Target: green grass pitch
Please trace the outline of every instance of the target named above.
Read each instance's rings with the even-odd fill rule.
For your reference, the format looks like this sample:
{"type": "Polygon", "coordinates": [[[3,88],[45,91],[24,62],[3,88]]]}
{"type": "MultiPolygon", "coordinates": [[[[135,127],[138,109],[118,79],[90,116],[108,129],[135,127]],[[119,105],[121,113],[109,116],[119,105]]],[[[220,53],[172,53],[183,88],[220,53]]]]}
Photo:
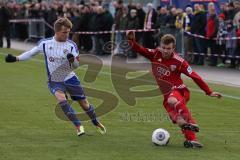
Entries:
{"type": "MultiPolygon", "coordinates": [[[[174,125],[165,117],[166,113],[162,106],[162,100],[161,96],[149,98],[138,98],[136,106],[132,107],[128,106],[124,101],[119,98],[119,103],[116,109],[100,118],[107,128],[107,135],[102,136],[95,129],[90,122],[82,122],[88,135],[81,137],[77,137],[74,129],[71,123],[60,120],[56,117],[54,110],[56,103],[54,98],[50,93],[47,87],[46,81],[47,77],[43,61],[34,60],[20,63],[10,64],[5,64],[3,53],[10,53],[19,54],[20,52],[1,48],[0,53],[0,107],[0,160],[15,160],[19,159],[24,160],[87,160],[118,160],[123,159],[128,160],[132,159],[145,160],[184,160],[188,159],[203,160],[207,159],[216,160],[239,160],[240,156],[239,152],[240,148],[240,98],[240,92],[239,88],[229,87],[221,85],[209,84],[213,89],[229,96],[219,100],[205,96],[203,93],[194,91],[199,88],[189,80],[184,81],[192,88],[191,95],[191,99],[188,105],[200,126],[200,131],[198,135],[199,140],[205,145],[203,149],[185,149],[183,146],[183,138],[178,127],[174,125]],[[151,143],[151,135],[153,130],[158,128],[165,128],[170,132],[171,136],[170,142],[167,147],[157,147],[151,143]],[[156,119],[146,118],[148,115],[156,114],[156,119]]],[[[89,83],[82,81],[86,71],[87,67],[82,67],[76,71],[84,87],[95,88],[103,91],[112,92],[115,96],[119,96],[113,88],[109,74],[100,74],[94,83],[89,83]]],[[[100,103],[100,100],[89,97],[90,101],[96,106],[100,103]]],[[[101,72],[109,73],[110,69],[104,66],[101,72]]],[[[81,111],[76,105],[73,106],[76,110],[81,111]]],[[[44,59],[38,56],[34,59],[44,59]]]]}

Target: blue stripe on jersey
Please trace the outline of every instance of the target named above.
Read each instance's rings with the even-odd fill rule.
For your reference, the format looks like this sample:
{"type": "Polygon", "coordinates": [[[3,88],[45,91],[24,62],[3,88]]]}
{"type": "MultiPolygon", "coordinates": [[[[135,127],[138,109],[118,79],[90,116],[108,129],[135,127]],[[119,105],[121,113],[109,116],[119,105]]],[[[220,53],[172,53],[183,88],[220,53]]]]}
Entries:
{"type": "Polygon", "coordinates": [[[52,37],[48,38],[44,38],[38,41],[37,45],[38,45],[42,42],[49,40],[52,40],[54,38],[52,37]]]}
{"type": "Polygon", "coordinates": [[[50,72],[49,71],[48,64],[47,55],[46,57],[45,43],[43,43],[43,51],[45,59],[45,63],[48,77],[48,80],[51,81],[50,72]]]}
{"type": "Polygon", "coordinates": [[[75,46],[76,52],[78,52],[78,48],[76,44],[76,43],[71,40],[68,39],[67,41],[72,44],[73,44],[74,48],[75,46]]]}

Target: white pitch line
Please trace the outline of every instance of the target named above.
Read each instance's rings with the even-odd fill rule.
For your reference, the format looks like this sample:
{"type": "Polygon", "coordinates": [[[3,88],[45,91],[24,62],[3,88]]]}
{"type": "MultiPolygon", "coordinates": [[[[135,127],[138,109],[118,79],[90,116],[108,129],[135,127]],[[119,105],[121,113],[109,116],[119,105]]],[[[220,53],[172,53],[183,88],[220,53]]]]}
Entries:
{"type": "MultiPolygon", "coordinates": [[[[107,75],[108,76],[112,75],[120,77],[124,77],[123,76],[118,74],[112,73],[101,71],[99,72],[103,75],[107,75]]],[[[240,100],[240,97],[235,96],[226,94],[222,94],[224,98],[225,97],[231,99],[240,100]]],[[[203,93],[203,91],[199,89],[193,88],[191,88],[187,87],[192,91],[200,93],[203,93]]],[[[45,63],[44,60],[36,59],[37,58],[32,58],[29,60],[42,63],[45,63]]],[[[145,82],[149,82],[155,84],[155,82],[150,80],[140,79],[138,80],[145,82]]],[[[0,55],[8,55],[5,53],[1,53],[0,51],[0,55]]],[[[90,70],[90,71],[94,72],[98,72],[95,70],[90,70]]],[[[84,69],[80,67],[80,68],[77,69],[84,69]]],[[[215,82],[210,82],[213,83],[215,82]]]]}

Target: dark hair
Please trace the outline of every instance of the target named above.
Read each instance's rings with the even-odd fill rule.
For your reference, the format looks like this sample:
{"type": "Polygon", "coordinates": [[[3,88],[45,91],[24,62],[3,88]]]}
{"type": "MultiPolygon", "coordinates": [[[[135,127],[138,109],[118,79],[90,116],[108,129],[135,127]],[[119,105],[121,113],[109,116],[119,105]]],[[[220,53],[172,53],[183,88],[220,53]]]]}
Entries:
{"type": "Polygon", "coordinates": [[[233,2],[230,2],[228,6],[231,7],[235,8],[233,7],[235,7],[233,2]]]}
{"type": "Polygon", "coordinates": [[[174,36],[170,34],[168,34],[164,35],[161,39],[161,43],[165,45],[169,45],[169,44],[173,43],[174,47],[176,44],[176,40],[174,36]]]}
{"type": "Polygon", "coordinates": [[[81,0],[80,3],[81,5],[85,5],[85,1],[83,0],[81,0]]]}
{"type": "Polygon", "coordinates": [[[123,0],[118,0],[117,4],[118,3],[119,4],[123,4],[123,0]]]}
{"type": "Polygon", "coordinates": [[[57,32],[61,30],[62,26],[64,26],[68,28],[72,29],[72,25],[71,21],[67,18],[59,18],[59,19],[55,21],[54,26],[54,31],[57,32]]]}
{"type": "Polygon", "coordinates": [[[157,9],[155,10],[159,11],[162,7],[163,6],[157,6],[157,9]]]}

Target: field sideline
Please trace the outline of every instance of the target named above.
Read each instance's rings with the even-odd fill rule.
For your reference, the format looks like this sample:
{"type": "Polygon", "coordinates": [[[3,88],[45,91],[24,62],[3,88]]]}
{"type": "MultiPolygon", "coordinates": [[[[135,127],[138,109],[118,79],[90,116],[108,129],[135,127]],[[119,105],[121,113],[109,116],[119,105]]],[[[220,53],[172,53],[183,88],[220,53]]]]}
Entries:
{"type": "MultiPolygon", "coordinates": [[[[170,160],[193,159],[200,160],[204,159],[219,160],[236,160],[240,159],[239,151],[240,149],[239,142],[240,126],[238,122],[240,121],[240,102],[239,98],[240,92],[239,88],[237,88],[214,84],[209,84],[213,89],[227,95],[224,99],[219,100],[208,97],[199,91],[198,87],[189,80],[186,80],[187,85],[192,88],[191,99],[188,106],[191,109],[201,128],[199,139],[205,146],[202,150],[185,149],[183,146],[183,138],[178,128],[172,124],[167,118],[162,106],[161,96],[146,98],[139,98],[135,107],[128,106],[118,95],[112,86],[109,67],[103,67],[101,72],[94,83],[87,83],[82,80],[88,67],[83,66],[76,71],[83,85],[83,86],[113,93],[119,99],[119,103],[116,109],[100,118],[104,123],[108,130],[108,134],[104,136],[98,134],[90,122],[83,122],[87,135],[83,137],[76,137],[74,127],[68,122],[62,121],[57,118],[54,112],[55,104],[55,99],[51,96],[46,84],[46,73],[44,64],[37,60],[13,64],[8,64],[4,63],[4,57],[3,53],[10,53],[19,54],[19,51],[0,49],[0,69],[1,77],[0,81],[1,89],[0,100],[1,104],[0,121],[0,160],[28,160],[32,159],[37,160],[49,159],[58,160],[65,160],[81,159],[85,160],[98,159],[112,159],[116,160],[121,159],[159,159],[170,160]],[[168,130],[171,135],[170,145],[166,147],[156,147],[151,142],[151,135],[153,130],[160,127],[168,130]],[[158,112],[156,119],[146,118],[146,116],[151,115],[158,112]]],[[[98,99],[90,98],[90,101],[96,106],[102,102],[98,99]]],[[[74,109],[80,111],[74,104],[74,109]]],[[[36,59],[43,59],[40,55],[36,59]]],[[[143,90],[147,87],[137,88],[143,90]]]]}

